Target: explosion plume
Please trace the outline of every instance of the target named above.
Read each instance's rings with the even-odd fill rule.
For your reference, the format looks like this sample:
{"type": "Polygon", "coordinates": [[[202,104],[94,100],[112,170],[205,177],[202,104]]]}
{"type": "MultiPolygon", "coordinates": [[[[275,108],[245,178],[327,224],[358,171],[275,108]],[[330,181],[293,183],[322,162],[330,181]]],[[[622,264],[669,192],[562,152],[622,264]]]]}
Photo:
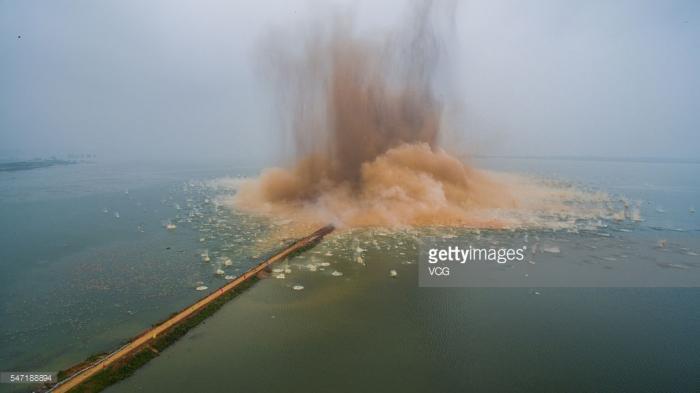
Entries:
{"type": "MultiPolygon", "coordinates": [[[[533,198],[527,198],[525,188],[478,170],[455,158],[439,147],[443,124],[444,94],[440,94],[438,79],[446,80],[449,73],[438,75],[447,53],[446,41],[437,34],[435,19],[450,12],[426,2],[415,5],[404,26],[382,38],[363,36],[355,31],[350,19],[336,18],[331,27],[319,27],[299,48],[276,36],[267,41],[264,52],[275,80],[284,116],[283,139],[291,141],[295,151],[292,167],[267,169],[256,179],[244,182],[239,188],[234,203],[241,209],[313,223],[334,223],[337,227],[454,225],[472,227],[502,227],[523,224],[516,214],[503,214],[525,208],[533,209],[533,198]]],[[[550,203],[548,209],[565,209],[564,203],[550,203]]]]}

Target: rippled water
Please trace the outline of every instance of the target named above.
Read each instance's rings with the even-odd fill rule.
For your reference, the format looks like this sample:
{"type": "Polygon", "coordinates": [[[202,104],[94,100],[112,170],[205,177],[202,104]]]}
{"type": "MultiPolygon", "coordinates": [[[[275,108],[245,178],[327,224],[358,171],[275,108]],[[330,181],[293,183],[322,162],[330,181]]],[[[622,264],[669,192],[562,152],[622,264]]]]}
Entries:
{"type": "MultiPolygon", "coordinates": [[[[493,244],[540,244],[532,259],[601,270],[638,262],[680,278],[700,272],[700,219],[692,212],[700,198],[699,164],[488,159],[480,163],[490,169],[519,171],[623,197],[640,204],[642,222],[601,222],[592,229],[576,231],[464,231],[446,228],[393,232],[374,230],[343,232],[332,236],[312,251],[276,267],[270,279],[258,283],[126,381],[113,387],[111,391],[209,391],[232,381],[239,388],[254,391],[421,391],[490,390],[513,391],[693,391],[700,362],[700,347],[695,337],[700,328],[698,288],[592,289],[580,288],[446,289],[417,287],[417,239],[425,235],[452,236],[493,244]]],[[[143,167],[86,164],[0,175],[0,260],[3,268],[0,311],[0,369],[61,369],[97,351],[108,350],[204,294],[194,289],[202,284],[212,290],[226,281],[213,273],[219,268],[234,276],[272,245],[265,240],[275,223],[237,213],[217,203],[225,190],[211,187],[207,180],[253,172],[222,167],[156,167],[144,172],[143,167]]]]}
{"type": "MultiPolygon", "coordinates": [[[[215,391],[226,384],[245,391],[387,391],[406,392],[447,391],[694,391],[700,358],[700,346],[694,336],[700,327],[698,288],[418,288],[412,236],[407,234],[379,237],[356,232],[325,242],[315,250],[278,267],[290,270],[283,279],[266,279],[223,309],[129,379],[109,389],[113,392],[152,391],[215,391]],[[357,245],[363,248],[363,265],[356,261],[357,245]],[[297,285],[305,287],[300,292],[292,289],[297,285]]],[[[562,263],[566,263],[567,246],[561,242],[562,263]]]]}
{"type": "Polygon", "coordinates": [[[637,263],[663,274],[698,275],[699,265],[698,217],[691,211],[700,194],[696,165],[505,160],[490,163],[498,169],[518,169],[640,201],[642,217],[641,222],[602,222],[588,230],[546,231],[463,231],[446,228],[392,233],[377,230],[348,232],[331,237],[313,251],[276,268],[286,271],[284,278],[265,280],[230,304],[133,377],[109,390],[114,392],[149,391],[158,388],[173,391],[215,390],[226,383],[246,391],[647,391],[696,391],[700,346],[694,336],[700,327],[699,288],[421,288],[417,286],[416,239],[426,235],[453,236],[501,246],[524,241],[540,244],[539,250],[528,256],[530,261],[554,261],[562,265],[604,270],[637,263]]]}
{"type": "Polygon", "coordinates": [[[213,289],[223,284],[225,279],[214,274],[220,267],[232,276],[250,267],[256,238],[264,236],[267,225],[263,220],[233,214],[215,203],[216,193],[204,184],[207,179],[223,176],[236,176],[247,172],[225,168],[152,167],[146,170],[135,165],[81,164],[0,175],[0,259],[3,271],[0,293],[0,370],[61,369],[96,352],[108,350],[203,295],[193,289],[200,284],[213,289]],[[204,263],[200,255],[205,252],[210,255],[210,263],[204,263]],[[231,266],[224,266],[226,256],[230,259],[231,266]],[[175,229],[166,229],[166,224],[175,224],[175,229]]]}

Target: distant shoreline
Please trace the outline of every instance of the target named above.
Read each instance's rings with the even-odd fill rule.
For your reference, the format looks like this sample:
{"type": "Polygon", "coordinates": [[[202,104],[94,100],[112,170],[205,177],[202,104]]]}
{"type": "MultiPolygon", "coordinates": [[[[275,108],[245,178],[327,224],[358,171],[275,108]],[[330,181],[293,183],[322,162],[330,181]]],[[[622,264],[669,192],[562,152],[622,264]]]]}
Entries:
{"type": "Polygon", "coordinates": [[[10,172],[28,170],[50,167],[60,165],[68,165],[77,164],[77,161],[64,160],[56,159],[49,159],[45,160],[16,161],[12,162],[0,162],[0,172],[10,172]]]}

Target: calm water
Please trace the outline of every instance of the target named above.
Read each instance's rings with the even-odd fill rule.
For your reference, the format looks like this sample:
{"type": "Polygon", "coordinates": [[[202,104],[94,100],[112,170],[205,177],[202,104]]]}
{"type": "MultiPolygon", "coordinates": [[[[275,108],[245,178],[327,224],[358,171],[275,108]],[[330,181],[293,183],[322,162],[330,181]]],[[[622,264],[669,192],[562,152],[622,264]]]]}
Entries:
{"type": "MultiPolygon", "coordinates": [[[[224,278],[215,276],[213,271],[222,266],[222,257],[230,257],[232,264],[225,273],[233,275],[249,266],[251,239],[264,233],[265,224],[259,220],[238,216],[216,204],[213,191],[204,183],[207,179],[244,174],[246,170],[233,170],[223,167],[190,167],[121,165],[117,164],[82,164],[0,174],[0,262],[3,273],[0,277],[0,370],[58,370],[83,359],[93,353],[112,349],[127,339],[203,295],[193,288],[203,284],[211,290],[224,283],[224,278]],[[201,254],[207,252],[212,262],[203,263],[201,254]],[[167,223],[176,223],[176,230],[164,229],[167,223]]],[[[10,385],[2,385],[0,389],[11,389],[10,385]]]]}
{"type": "MultiPolygon", "coordinates": [[[[416,241],[424,232],[357,231],[332,237],[311,252],[288,262],[284,279],[266,279],[232,302],[130,378],[109,391],[216,391],[226,382],[248,391],[664,391],[698,391],[700,362],[700,288],[519,288],[515,289],[421,288],[417,286],[416,241]],[[397,278],[389,278],[389,269],[397,270],[397,278]],[[366,264],[356,263],[358,252],[366,264]]],[[[3,268],[0,316],[0,369],[60,369],[96,351],[107,350],[202,295],[193,288],[205,284],[210,290],[226,281],[212,274],[222,257],[231,257],[233,265],[224,269],[230,275],[252,263],[256,242],[272,224],[231,212],[215,203],[219,191],[201,181],[247,172],[228,168],[153,168],[146,172],[138,168],[93,164],[0,175],[0,258],[3,268]],[[162,225],[174,222],[178,228],[169,232],[162,225]],[[205,249],[213,262],[201,262],[205,249]]],[[[479,163],[483,166],[556,178],[642,202],[641,223],[604,224],[596,232],[575,234],[548,231],[482,232],[477,236],[489,243],[521,242],[524,236],[555,246],[560,252],[535,254],[536,259],[614,269],[617,263],[643,263],[680,277],[700,274],[700,219],[689,209],[700,207],[700,178],[697,164],[672,164],[490,159],[479,163]]],[[[443,230],[436,233],[470,238],[474,232],[443,230]]]]}

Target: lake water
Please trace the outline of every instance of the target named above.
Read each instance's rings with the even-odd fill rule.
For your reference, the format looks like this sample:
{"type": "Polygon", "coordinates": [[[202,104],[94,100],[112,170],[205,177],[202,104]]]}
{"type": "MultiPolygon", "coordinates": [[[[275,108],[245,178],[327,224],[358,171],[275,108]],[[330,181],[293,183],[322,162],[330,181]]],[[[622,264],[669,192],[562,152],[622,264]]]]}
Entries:
{"type": "MultiPolygon", "coordinates": [[[[145,169],[142,165],[85,163],[74,165],[0,174],[0,262],[3,273],[0,278],[0,370],[59,370],[96,352],[107,351],[203,295],[194,289],[198,285],[208,286],[210,291],[224,283],[224,278],[213,275],[225,256],[230,258],[232,266],[226,268],[227,274],[233,275],[246,269],[252,262],[248,248],[256,238],[264,234],[264,223],[252,218],[238,216],[216,204],[205,184],[207,179],[246,174],[245,170],[233,170],[222,167],[180,167],[151,165],[145,169]],[[164,227],[172,222],[178,227],[171,231],[164,227]],[[202,253],[208,254],[211,262],[203,263],[202,253]]],[[[2,389],[18,388],[3,384],[2,389]]]]}
{"type": "MultiPolygon", "coordinates": [[[[417,276],[417,239],[427,234],[474,238],[474,231],[439,230],[389,232],[373,230],[347,232],[332,236],[310,252],[287,262],[285,278],[264,280],[226,306],[129,379],[109,389],[115,392],[142,391],[214,391],[227,384],[250,391],[698,391],[700,362],[700,288],[421,288],[417,276]]],[[[58,370],[95,353],[108,350],[204,294],[193,289],[200,284],[212,290],[226,281],[213,273],[220,266],[232,275],[250,266],[273,222],[236,213],[216,203],[216,196],[228,191],[212,188],[205,180],[256,172],[222,167],[191,167],[85,164],[0,175],[0,256],[3,272],[0,290],[0,370],[58,370]],[[222,266],[223,257],[231,258],[232,267],[222,266]],[[163,228],[168,222],[178,225],[173,231],[163,228]]],[[[700,164],[507,159],[483,159],[479,166],[558,179],[641,202],[641,223],[605,223],[596,231],[574,234],[556,231],[482,231],[477,235],[486,242],[499,244],[537,240],[557,252],[541,252],[532,259],[602,269],[638,263],[683,281],[700,273],[700,218],[692,209],[700,207],[700,164]]]]}

